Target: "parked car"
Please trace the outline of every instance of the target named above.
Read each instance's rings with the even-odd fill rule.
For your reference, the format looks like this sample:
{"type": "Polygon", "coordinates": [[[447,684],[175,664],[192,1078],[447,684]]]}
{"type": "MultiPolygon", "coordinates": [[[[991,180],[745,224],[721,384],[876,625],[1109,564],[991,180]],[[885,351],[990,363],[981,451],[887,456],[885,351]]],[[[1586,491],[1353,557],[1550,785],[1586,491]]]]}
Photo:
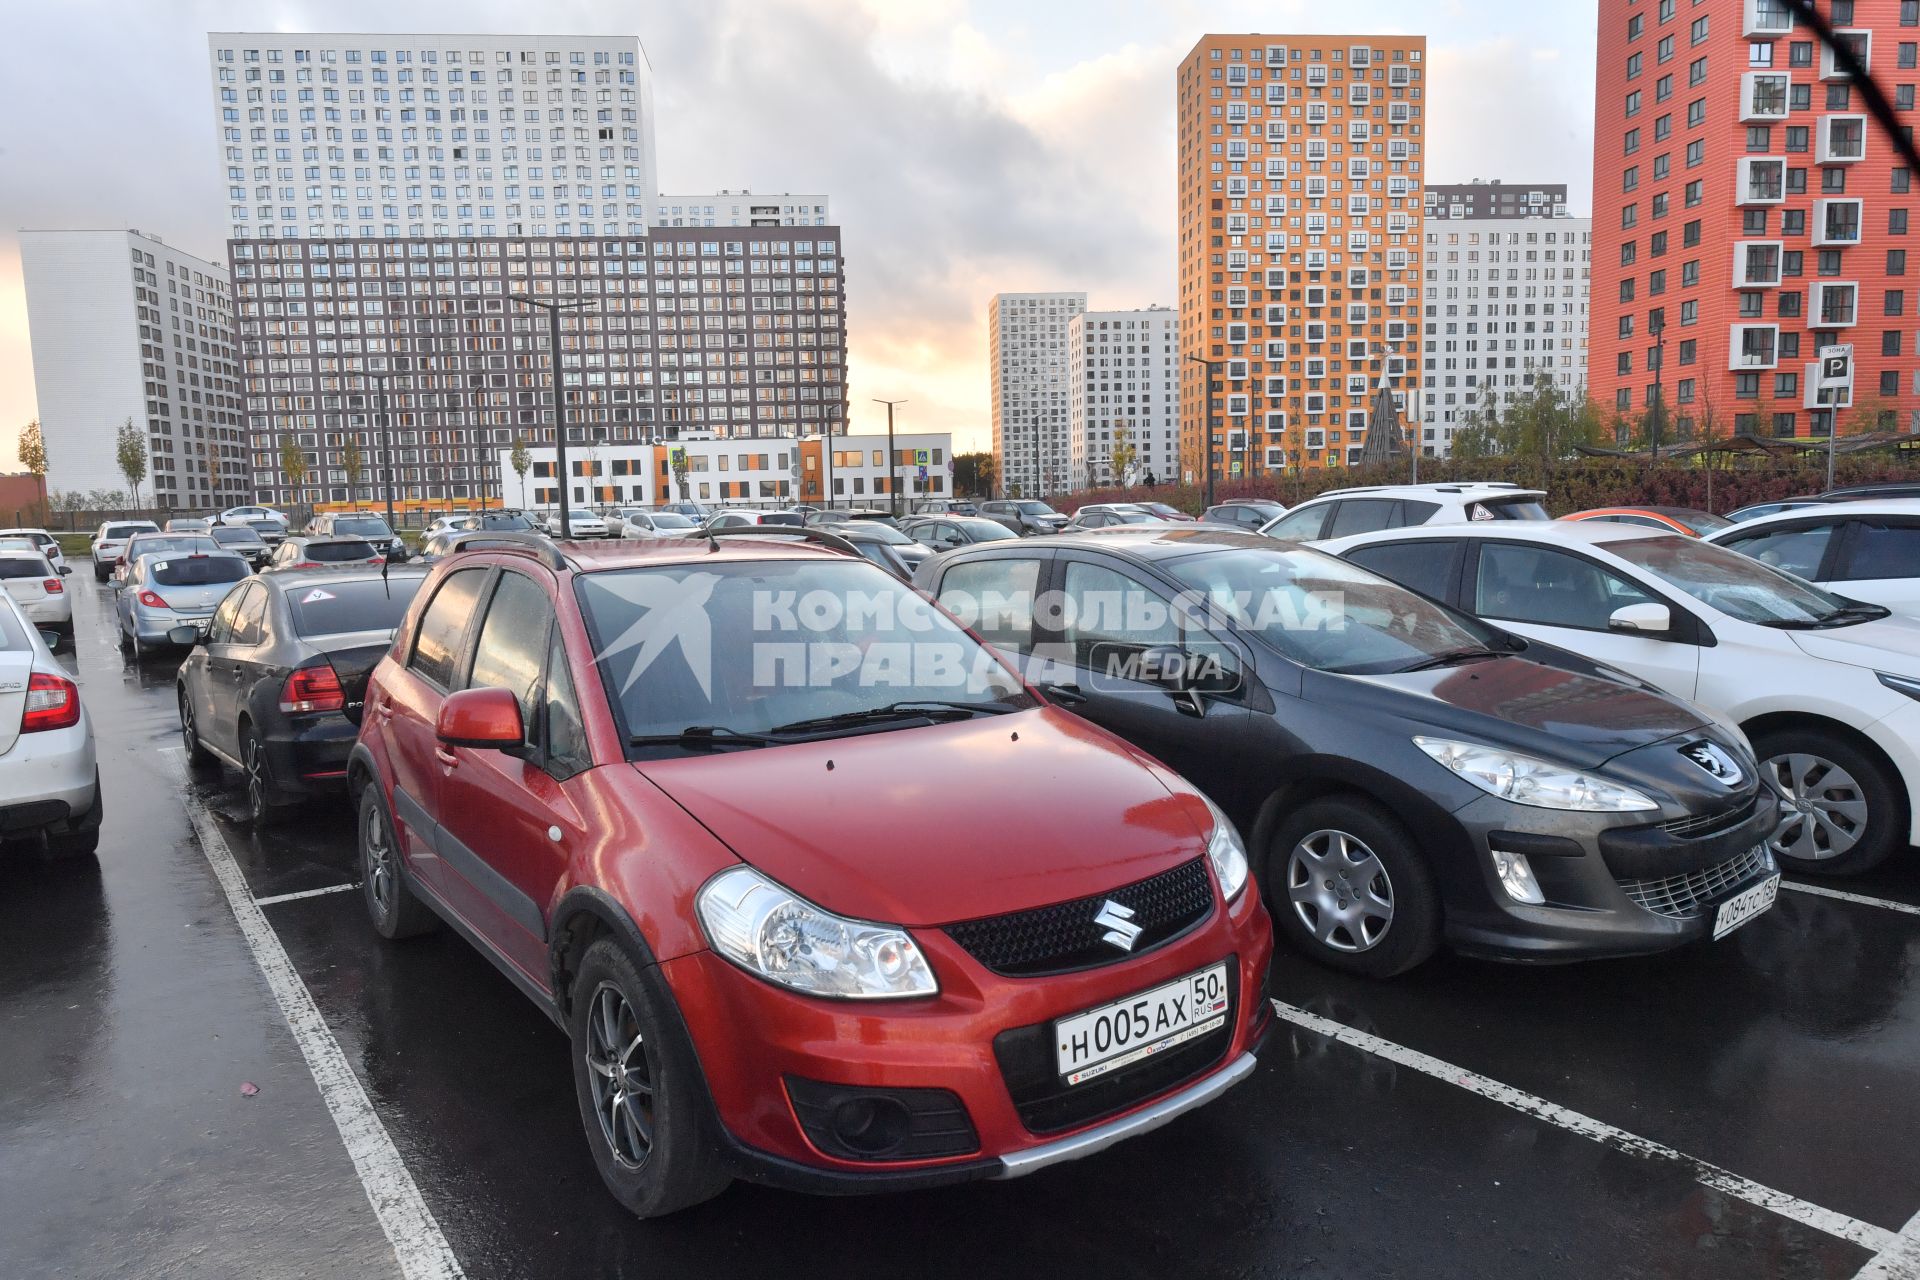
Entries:
{"type": "Polygon", "coordinates": [[[1195,517],[1165,502],[1148,500],[1128,504],[1166,521],[1177,523],[1195,521],[1195,517]]]}
{"type": "Polygon", "coordinates": [[[915,516],[973,516],[978,514],[978,506],[974,501],[966,499],[916,499],[911,506],[911,514],[915,516]]]}
{"type": "Polygon", "coordinates": [[[111,575],[127,540],[135,534],[160,531],[153,521],[108,521],[101,525],[90,542],[90,553],[96,582],[106,582],[111,575]]]}
{"type": "Polygon", "coordinates": [[[661,512],[668,512],[682,515],[699,523],[704,523],[709,514],[708,510],[699,503],[690,501],[660,503],[654,510],[661,512]]]}
{"type": "Polygon", "coordinates": [[[1728,513],[1727,518],[1730,522],[1739,523],[1784,511],[1801,509],[1823,505],[1825,500],[1812,498],[1798,498],[1788,500],[1751,504],[1728,513]]]}
{"type": "Polygon", "coordinates": [[[1832,875],[1859,874],[1920,838],[1920,620],[1890,617],[1886,609],[1834,595],[1734,550],[1691,538],[1620,525],[1513,522],[1495,526],[1405,529],[1336,542],[1328,550],[1531,640],[1570,649],[1702,706],[1745,732],[1782,807],[1771,847],[1790,870],[1832,875]]]}
{"type": "MultiPolygon", "coordinates": [[[[600,515],[588,509],[573,507],[568,510],[569,536],[573,540],[605,538],[611,536],[607,523],[600,515]]],[[[561,537],[560,513],[556,510],[546,518],[545,531],[550,537],[561,537]]]]}
{"type": "Polygon", "coordinates": [[[1774,814],[1744,740],[1697,709],[1565,652],[1517,649],[1500,632],[1327,554],[1239,532],[1188,524],[966,549],[932,560],[916,582],[1008,654],[1041,692],[1139,746],[1201,786],[1249,836],[1250,857],[1280,931],[1301,951],[1332,967],[1383,978],[1418,965],[1443,943],[1463,952],[1532,961],[1650,953],[1720,934],[1771,903],[1778,875],[1765,846],[1774,814]],[[1059,609],[1032,610],[1034,599],[1057,600],[1059,609]]]}
{"type": "Polygon", "coordinates": [[[210,617],[235,583],[248,578],[251,570],[242,557],[230,552],[193,551],[142,556],[129,565],[128,576],[114,600],[120,646],[138,661],[153,650],[179,642],[169,636],[175,627],[196,625],[210,617]]]}
{"type": "Polygon", "coordinates": [[[588,1147],[608,1191],[639,1216],[661,1215],[712,1197],[734,1176],[800,1189],[854,1193],[965,1180],[1019,1175],[1102,1148],[1208,1102],[1247,1074],[1272,1013],[1264,997],[1271,934],[1232,824],[1192,788],[1105,732],[1036,700],[996,658],[919,595],[869,564],[783,539],[737,535],[579,547],[490,547],[441,562],[370,680],[364,730],[352,756],[364,901],[376,932],[395,939],[450,921],[570,1035],[572,1072],[588,1147]],[[877,605],[803,637],[846,653],[907,639],[938,646],[968,677],[876,683],[861,669],[788,686],[756,680],[757,610],[773,588],[799,598],[864,596],[877,605]],[[630,638],[658,632],[667,619],[680,639],[662,651],[630,638]]]}
{"type": "Polygon", "coordinates": [[[200,518],[170,518],[162,531],[170,533],[183,533],[208,534],[213,527],[211,520],[200,518]]]}
{"type": "Polygon", "coordinates": [[[190,766],[225,761],[244,775],[248,817],[255,823],[270,822],[277,808],[301,796],[345,790],[348,756],[358,734],[368,675],[387,648],[424,578],[422,571],[394,568],[382,573],[364,569],[263,575],[229,591],[205,627],[177,626],[168,639],[191,647],[175,680],[182,741],[190,766]]]}
{"type": "Polygon", "coordinates": [[[1124,526],[1146,526],[1172,523],[1140,507],[1129,504],[1091,504],[1078,509],[1061,532],[1069,533],[1124,526]]]}
{"type": "Polygon", "coordinates": [[[1864,500],[1879,500],[1920,499],[1920,482],[1888,482],[1873,484],[1833,488],[1821,491],[1816,497],[1821,500],[1831,502],[1837,501],[1850,502],[1864,500]]]}
{"type": "Polygon", "coordinates": [[[1258,500],[1241,500],[1208,507],[1201,516],[1201,522],[1227,526],[1254,533],[1286,513],[1287,507],[1277,502],[1258,500]]]}
{"type": "Polygon", "coordinates": [[[404,540],[394,532],[384,517],[370,512],[318,513],[309,522],[307,534],[320,537],[365,539],[383,552],[389,563],[405,563],[412,555],[404,540]]]}
{"type": "Polygon", "coordinates": [[[1003,524],[1016,534],[1023,536],[1058,533],[1067,525],[1068,517],[1055,511],[1046,503],[1032,499],[987,501],[980,504],[979,514],[1003,524]]]}
{"type": "Polygon", "coordinates": [[[289,525],[283,518],[259,517],[242,522],[254,530],[270,548],[277,548],[289,535],[289,525]]]}
{"type": "Polygon", "coordinates": [[[276,509],[259,505],[241,505],[221,511],[217,522],[224,524],[251,523],[260,520],[271,520],[280,524],[283,528],[291,526],[291,520],[286,514],[276,509]]]}
{"type": "Polygon", "coordinates": [[[949,517],[913,517],[904,522],[902,531],[935,552],[983,542],[1013,540],[1020,536],[1000,522],[982,516],[953,516],[949,517]]]}
{"type": "Polygon", "coordinates": [[[47,636],[33,625],[10,593],[0,593],[0,831],[1,849],[31,849],[62,857],[87,857],[96,852],[103,809],[92,726],[77,685],[52,654],[47,636]]]}
{"type": "Polygon", "coordinates": [[[831,530],[848,523],[878,523],[899,529],[901,521],[886,509],[828,509],[815,511],[805,516],[805,523],[810,526],[826,527],[831,530]]]}
{"type": "Polygon", "coordinates": [[[910,580],[914,572],[932,553],[932,549],[888,523],[873,521],[850,521],[828,526],[828,532],[853,544],[859,553],[904,580],[910,580]]]}
{"type": "Polygon", "coordinates": [[[469,520],[473,518],[468,512],[444,514],[436,517],[428,524],[423,533],[423,541],[439,533],[465,529],[469,520]]]}
{"type": "Polygon", "coordinates": [[[301,571],[321,569],[371,566],[376,568],[388,561],[381,548],[365,538],[295,535],[287,538],[275,549],[267,565],[269,571],[301,571]]]}
{"type": "Polygon", "coordinates": [[[618,536],[627,539],[649,539],[686,537],[698,531],[699,525],[694,519],[676,512],[649,511],[643,508],[623,508],[623,526],[618,536]]]}
{"type": "Polygon", "coordinates": [[[702,525],[703,530],[735,528],[763,525],[782,526],[798,528],[804,527],[804,517],[790,512],[740,509],[727,509],[715,513],[702,525]]]}
{"type": "Polygon", "coordinates": [[[64,551],[57,539],[43,528],[22,527],[22,528],[0,529],[0,537],[28,537],[57,570],[71,570],[64,551]]]}
{"type": "Polygon", "coordinates": [[[1731,526],[1733,522],[1725,517],[1696,509],[1669,506],[1597,508],[1569,514],[1559,518],[1569,521],[1584,521],[1593,520],[1651,528],[1698,537],[1702,537],[1731,526]]]}
{"type": "MultiPolygon", "coordinates": [[[[72,596],[66,589],[63,576],[71,570],[56,567],[36,550],[0,550],[0,583],[32,626],[58,636],[52,647],[73,646],[74,626],[72,596]]],[[[4,710],[0,710],[0,719],[4,719],[4,710]]]]}
{"type": "Polygon", "coordinates": [[[271,550],[253,527],[243,525],[214,525],[208,534],[220,548],[242,556],[252,568],[258,569],[264,566],[272,554],[271,550]]]}
{"type": "Polygon", "coordinates": [[[1902,615],[1920,616],[1920,499],[1859,499],[1775,514],[1730,526],[1707,536],[1707,541],[1736,550],[1847,597],[1882,605],[1902,615]]]}
{"type": "Polygon", "coordinates": [[[1298,505],[1259,531],[1271,538],[1308,541],[1399,527],[1467,522],[1548,520],[1543,492],[1502,483],[1434,484],[1356,488],[1328,491],[1298,505]]]}
{"type": "Polygon", "coordinates": [[[215,552],[220,548],[209,535],[156,533],[135,533],[122,547],[114,563],[113,578],[117,588],[123,586],[134,562],[141,557],[155,555],[174,555],[215,552]]]}

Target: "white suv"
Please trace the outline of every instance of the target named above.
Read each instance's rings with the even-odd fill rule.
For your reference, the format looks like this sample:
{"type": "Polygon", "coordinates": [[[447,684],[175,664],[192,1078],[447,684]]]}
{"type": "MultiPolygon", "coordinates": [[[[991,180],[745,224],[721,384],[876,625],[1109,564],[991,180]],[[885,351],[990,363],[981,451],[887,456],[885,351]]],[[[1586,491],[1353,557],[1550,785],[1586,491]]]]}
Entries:
{"type": "Polygon", "coordinates": [[[159,527],[152,521],[138,520],[124,520],[103,522],[89,546],[96,581],[105,583],[112,574],[130,538],[139,533],[159,533],[159,527]]]}
{"type": "Polygon", "coordinates": [[[0,593],[0,825],[9,844],[23,842],[56,855],[87,856],[96,851],[102,813],[92,728],[75,682],[53,657],[41,635],[8,593],[0,593]]]}
{"type": "Polygon", "coordinates": [[[1829,503],[1762,516],[1708,534],[1704,540],[1734,549],[1845,596],[1885,606],[1901,614],[1920,617],[1920,499],[1880,499],[1829,503]]]}
{"type": "Polygon", "coordinates": [[[1480,483],[1443,483],[1334,489],[1318,495],[1262,526],[1259,532],[1271,537],[1300,541],[1339,537],[1408,526],[1487,521],[1544,521],[1550,518],[1543,504],[1546,493],[1505,483],[1480,483]]]}

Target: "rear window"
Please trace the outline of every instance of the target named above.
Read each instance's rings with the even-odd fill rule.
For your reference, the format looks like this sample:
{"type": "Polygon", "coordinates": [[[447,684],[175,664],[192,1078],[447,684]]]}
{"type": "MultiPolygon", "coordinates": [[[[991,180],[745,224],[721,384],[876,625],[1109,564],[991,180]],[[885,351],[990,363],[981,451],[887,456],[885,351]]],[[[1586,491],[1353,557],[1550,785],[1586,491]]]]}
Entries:
{"type": "Polygon", "coordinates": [[[187,558],[154,561],[150,570],[151,581],[162,586],[192,586],[237,582],[249,576],[248,566],[242,561],[232,556],[195,556],[187,558]]]}
{"type": "Polygon", "coordinates": [[[0,604],[0,652],[19,652],[31,650],[32,646],[30,639],[20,625],[13,609],[0,604]]]}
{"type": "Polygon", "coordinates": [[[333,532],[337,534],[389,540],[394,537],[383,519],[376,517],[349,517],[335,519],[332,523],[333,532]]]}
{"type": "Polygon", "coordinates": [[[764,525],[797,526],[804,526],[804,517],[797,513],[782,513],[764,513],[759,522],[764,525]]]}
{"type": "Polygon", "coordinates": [[[334,563],[366,560],[378,554],[375,548],[367,541],[348,541],[344,542],[312,543],[307,545],[303,553],[303,559],[321,563],[334,563]]]}
{"type": "Polygon", "coordinates": [[[211,529],[211,536],[220,544],[262,545],[262,540],[254,530],[228,526],[219,526],[211,529]]]}
{"type": "Polygon", "coordinates": [[[103,536],[108,539],[124,539],[138,533],[155,531],[155,526],[150,523],[138,524],[111,524],[107,526],[103,536]]]}
{"type": "Polygon", "coordinates": [[[296,587],[286,593],[297,634],[306,637],[366,631],[382,631],[396,629],[424,579],[415,575],[296,587]]]}
{"type": "Polygon", "coordinates": [[[486,531],[529,531],[533,529],[531,522],[523,515],[513,514],[511,515],[482,515],[479,519],[479,529],[486,531]]]}
{"type": "Polygon", "coordinates": [[[53,576],[51,568],[42,560],[35,560],[8,556],[0,559],[0,579],[20,579],[43,578],[53,576]]]}
{"type": "Polygon", "coordinates": [[[1494,500],[1475,502],[1468,507],[1468,518],[1475,521],[1498,520],[1547,520],[1551,518],[1545,508],[1539,501],[1531,499],[1515,499],[1511,500],[1494,500]]]}

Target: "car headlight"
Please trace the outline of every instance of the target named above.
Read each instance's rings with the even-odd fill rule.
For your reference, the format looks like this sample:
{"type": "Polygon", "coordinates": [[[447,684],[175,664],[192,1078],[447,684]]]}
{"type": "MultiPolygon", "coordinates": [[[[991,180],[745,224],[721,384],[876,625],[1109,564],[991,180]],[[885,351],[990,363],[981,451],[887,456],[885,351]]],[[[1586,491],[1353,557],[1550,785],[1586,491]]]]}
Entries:
{"type": "Polygon", "coordinates": [[[714,950],[730,961],[771,982],[815,996],[852,999],[906,998],[937,994],[939,988],[918,946],[902,928],[839,917],[797,895],[741,864],[719,874],[705,885],[696,899],[697,912],[714,950]]]}
{"type": "Polygon", "coordinates": [[[1248,880],[1249,866],[1243,843],[1233,823],[1216,804],[1203,796],[1214,822],[1214,826],[1208,840],[1207,853],[1220,884],[1224,899],[1231,902],[1243,890],[1248,880]]]}
{"type": "Polygon", "coordinates": [[[1639,792],[1599,777],[1525,755],[1479,744],[1416,736],[1412,742],[1442,766],[1489,793],[1512,802],[1550,809],[1589,812],[1621,812],[1658,810],[1658,804],[1639,792]]]}
{"type": "Polygon", "coordinates": [[[1883,672],[1875,672],[1877,678],[1882,685],[1916,700],[1920,700],[1920,679],[1896,675],[1883,672]]]}

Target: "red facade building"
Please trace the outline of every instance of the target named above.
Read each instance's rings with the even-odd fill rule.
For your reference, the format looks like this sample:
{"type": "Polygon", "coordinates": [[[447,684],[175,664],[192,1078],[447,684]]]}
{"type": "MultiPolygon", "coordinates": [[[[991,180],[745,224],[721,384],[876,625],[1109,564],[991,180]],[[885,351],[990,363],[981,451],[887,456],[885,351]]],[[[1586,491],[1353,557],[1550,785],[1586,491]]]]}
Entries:
{"type": "MultiPolygon", "coordinates": [[[[1865,427],[1912,429],[1920,419],[1920,256],[1910,265],[1913,176],[1867,109],[1862,95],[1811,30],[1795,21],[1788,0],[1599,0],[1589,391],[1601,406],[1638,425],[1659,397],[1671,439],[1705,427],[1771,436],[1825,436],[1837,412],[1841,433],[1865,427]],[[1812,366],[1819,346],[1852,343],[1856,368],[1852,397],[1824,408],[1813,389],[1812,366]]],[[[1910,132],[1920,58],[1920,0],[1817,0],[1821,12],[1860,54],[1910,132]]]]}

